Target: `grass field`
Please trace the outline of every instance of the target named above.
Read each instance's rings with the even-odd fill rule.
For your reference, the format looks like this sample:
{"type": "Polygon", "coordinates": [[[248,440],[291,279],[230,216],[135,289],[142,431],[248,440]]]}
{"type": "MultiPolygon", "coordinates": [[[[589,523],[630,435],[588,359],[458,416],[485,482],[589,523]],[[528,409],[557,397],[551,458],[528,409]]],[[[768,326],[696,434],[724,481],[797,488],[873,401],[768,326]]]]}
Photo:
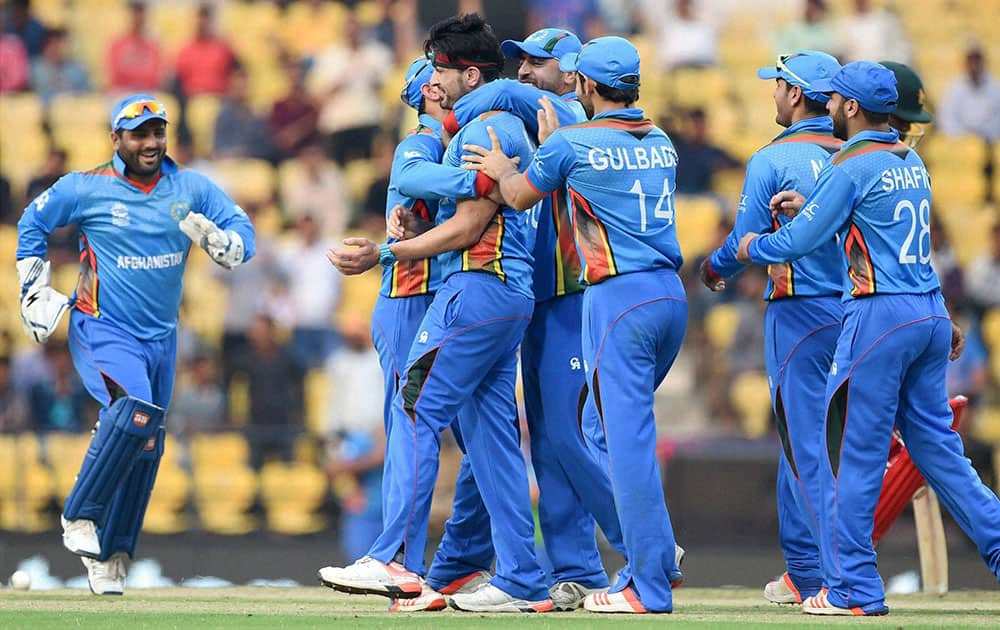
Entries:
{"type": "Polygon", "coordinates": [[[892,612],[887,617],[862,619],[805,617],[796,607],[778,607],[764,602],[759,591],[743,589],[679,589],[675,595],[675,613],[669,616],[596,615],[584,612],[531,615],[480,615],[451,611],[403,615],[387,613],[384,598],[345,596],[320,587],[280,588],[237,587],[220,589],[178,589],[132,590],[123,598],[98,598],[78,590],[26,592],[0,591],[0,629],[99,628],[103,630],[147,628],[176,628],[186,630],[209,628],[324,628],[335,627],[366,628],[496,628],[516,625],[531,628],[619,628],[628,625],[668,624],[672,628],[753,628],[824,626],[850,624],[897,628],[1000,628],[1000,595],[995,591],[954,592],[943,598],[919,595],[893,596],[889,602],[892,612]]]}

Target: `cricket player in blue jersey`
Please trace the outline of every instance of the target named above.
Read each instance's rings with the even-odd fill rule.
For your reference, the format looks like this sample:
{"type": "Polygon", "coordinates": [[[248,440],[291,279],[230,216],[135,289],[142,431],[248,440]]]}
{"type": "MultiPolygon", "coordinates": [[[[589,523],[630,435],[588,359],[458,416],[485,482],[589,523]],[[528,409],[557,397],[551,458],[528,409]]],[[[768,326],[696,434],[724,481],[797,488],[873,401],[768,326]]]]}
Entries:
{"type": "MultiPolygon", "coordinates": [[[[496,555],[496,575],[474,592],[453,594],[450,604],[461,610],[484,612],[539,612],[553,609],[544,575],[534,555],[534,528],[524,459],[520,451],[515,399],[516,353],[532,311],[531,267],[534,232],[528,216],[483,197],[457,200],[441,199],[434,227],[411,239],[379,245],[365,239],[346,239],[349,250],[330,250],[330,261],[345,274],[361,273],[380,262],[385,265],[438,255],[442,280],[414,342],[392,410],[392,426],[389,439],[383,530],[368,556],[345,568],[326,567],[320,578],[340,590],[409,599],[420,596],[430,502],[437,473],[441,431],[458,417],[475,481],[489,514],[496,555]]],[[[442,93],[442,106],[448,108],[462,95],[498,77],[503,61],[494,33],[478,14],[470,14],[447,19],[434,26],[424,47],[436,70],[430,82],[442,93]]],[[[489,117],[490,125],[499,130],[504,149],[527,165],[533,147],[522,122],[512,115],[502,112],[489,117]]],[[[488,141],[485,120],[469,123],[448,146],[441,163],[455,168],[462,165],[462,145],[488,141]]]]}
{"type": "Polygon", "coordinates": [[[594,443],[604,447],[628,561],[611,591],[587,594],[583,607],[596,612],[669,612],[673,609],[671,578],[677,571],[673,532],[665,502],[655,447],[654,394],[677,355],[686,329],[687,301],[677,271],[683,262],[675,230],[673,197],[677,156],[670,139],[636,108],[640,76],[638,52],[630,42],[620,37],[602,37],[586,43],[579,53],[563,56],[561,70],[577,73],[577,95],[591,121],[553,131],[538,150],[523,176],[498,148],[469,147],[468,161],[497,181],[506,204],[524,209],[565,186],[578,250],[582,264],[580,280],[588,285],[584,293],[582,338],[584,365],[596,418],[590,428],[594,443]]]}
{"type": "MultiPolygon", "coordinates": [[[[768,304],[765,316],[765,361],[782,450],[779,454],[777,493],[780,544],[786,561],[786,572],[763,589],[766,599],[778,604],[795,604],[817,593],[822,586],[816,510],[819,499],[819,465],[824,452],[816,436],[821,435],[825,408],[825,386],[842,320],[841,285],[841,264],[836,242],[830,239],[809,255],[792,262],[768,266],[769,281],[764,297],[768,304]]],[[[713,292],[724,288],[726,280],[744,268],[735,258],[739,240],[746,232],[769,233],[791,219],[783,216],[771,218],[770,197],[784,190],[797,190],[807,195],[813,191],[818,173],[842,143],[832,135],[832,122],[826,111],[827,94],[813,90],[811,82],[833,76],[841,66],[832,56],[822,52],[805,50],[777,58],[776,65],[759,69],[758,78],[776,81],[774,96],[777,113],[776,122],[787,129],[749,159],[734,227],[724,244],[703,262],[700,278],[713,292]]]]}
{"type": "Polygon", "coordinates": [[[90,171],[69,173],[40,195],[26,208],[18,224],[17,266],[21,288],[21,312],[26,331],[38,343],[46,342],[66,309],[71,309],[69,340],[74,365],[89,393],[102,405],[97,426],[74,487],[65,502],[62,517],[64,547],[82,558],[88,572],[90,587],[95,594],[123,594],[127,559],[133,556],[164,446],[164,417],[173,388],[178,311],[182,294],[182,278],[192,241],[201,246],[219,264],[231,270],[254,254],[254,229],[246,214],[222,191],[199,173],[180,168],[166,154],[167,111],[155,97],[141,93],[120,101],[111,115],[111,139],[115,152],[111,161],[90,171]],[[69,223],[80,225],[80,275],[73,298],[64,297],[49,286],[49,263],[45,261],[48,234],[69,223]]]}
{"type": "Polygon", "coordinates": [[[811,82],[814,90],[832,93],[827,107],[833,120],[834,135],[847,141],[820,174],[816,187],[807,199],[793,190],[780,193],[772,199],[772,210],[798,214],[795,219],[770,235],[746,234],[740,242],[738,260],[770,265],[797,259],[837,236],[846,269],[844,280],[845,315],[826,389],[827,407],[824,436],[828,457],[821,463],[820,544],[825,577],[823,590],[803,602],[804,613],[820,615],[886,615],[884,584],[878,573],[871,535],[894,422],[916,465],[962,528],[975,543],[991,571],[1000,579],[1000,501],[981,481],[963,454],[961,438],[952,430],[945,376],[949,355],[957,356],[957,343],[936,276],[930,265],[930,179],[921,159],[887,123],[899,100],[893,72],[873,62],[852,62],[830,79],[811,82]]]}

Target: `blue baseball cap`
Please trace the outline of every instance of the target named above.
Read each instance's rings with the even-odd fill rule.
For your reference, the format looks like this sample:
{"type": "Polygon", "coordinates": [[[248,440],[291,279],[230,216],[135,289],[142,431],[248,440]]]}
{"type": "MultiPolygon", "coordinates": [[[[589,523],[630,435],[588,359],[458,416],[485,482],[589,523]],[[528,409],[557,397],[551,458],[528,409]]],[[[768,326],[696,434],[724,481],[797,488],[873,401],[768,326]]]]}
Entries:
{"type": "Polygon", "coordinates": [[[626,39],[615,36],[606,36],[593,39],[583,45],[579,53],[567,53],[560,61],[560,70],[567,72],[577,71],[589,78],[608,87],[629,90],[639,87],[640,71],[640,60],[638,51],[633,44],[626,39]]]}
{"type": "Polygon", "coordinates": [[[898,102],[897,80],[893,72],[881,64],[867,61],[855,61],[844,66],[830,79],[824,79],[813,82],[813,89],[826,92],[836,92],[847,98],[857,100],[863,109],[875,113],[891,113],[896,110],[898,102]]]}
{"type": "Polygon", "coordinates": [[[433,63],[426,56],[421,56],[414,60],[406,71],[404,84],[399,96],[403,102],[414,109],[419,110],[423,97],[421,89],[424,85],[428,83],[434,71],[433,63]]]}
{"type": "Polygon", "coordinates": [[[534,57],[547,59],[549,58],[562,59],[565,54],[579,52],[582,46],[578,37],[568,30],[556,28],[546,28],[537,31],[529,36],[524,41],[506,40],[501,44],[501,50],[506,57],[519,58],[522,52],[534,57]]]}
{"type": "Polygon", "coordinates": [[[158,119],[168,122],[166,108],[155,96],[143,93],[131,95],[120,101],[112,111],[110,123],[113,132],[120,129],[133,130],[149,120],[158,119]]]}
{"type": "Polygon", "coordinates": [[[832,56],[824,52],[811,50],[799,50],[792,54],[779,56],[774,66],[769,66],[758,69],[757,76],[762,79],[774,79],[781,78],[791,85],[799,86],[808,98],[824,103],[829,102],[829,95],[822,91],[816,90],[813,85],[816,80],[832,78],[841,68],[840,63],[832,56]]]}

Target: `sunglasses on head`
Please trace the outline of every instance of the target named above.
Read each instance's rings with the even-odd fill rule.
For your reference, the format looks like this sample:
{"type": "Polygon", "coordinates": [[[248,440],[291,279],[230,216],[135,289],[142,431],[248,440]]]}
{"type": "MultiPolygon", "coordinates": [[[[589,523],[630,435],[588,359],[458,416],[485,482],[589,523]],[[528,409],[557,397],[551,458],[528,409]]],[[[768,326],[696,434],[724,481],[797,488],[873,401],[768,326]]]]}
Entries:
{"type": "Polygon", "coordinates": [[[425,58],[422,63],[414,73],[405,82],[400,93],[400,99],[404,104],[409,105],[408,90],[413,83],[426,69],[431,63],[430,59],[425,58]]]}
{"type": "Polygon", "coordinates": [[[777,58],[776,63],[776,69],[784,75],[792,78],[801,84],[800,87],[809,87],[810,83],[789,69],[786,63],[792,59],[801,55],[796,54],[792,54],[788,55],[782,55],[777,58]]]}
{"type": "Polygon", "coordinates": [[[148,100],[146,101],[139,101],[125,106],[115,119],[113,127],[117,129],[121,121],[134,119],[140,116],[146,111],[157,116],[166,116],[166,109],[163,104],[157,101],[148,100]]]}

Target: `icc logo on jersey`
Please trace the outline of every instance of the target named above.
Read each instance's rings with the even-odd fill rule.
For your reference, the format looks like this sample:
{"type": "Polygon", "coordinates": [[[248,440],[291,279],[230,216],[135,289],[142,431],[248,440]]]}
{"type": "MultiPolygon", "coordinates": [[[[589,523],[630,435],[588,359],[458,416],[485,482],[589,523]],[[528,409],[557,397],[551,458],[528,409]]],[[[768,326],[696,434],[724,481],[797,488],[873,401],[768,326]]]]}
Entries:
{"type": "Polygon", "coordinates": [[[110,210],[112,224],[119,227],[125,227],[130,225],[129,210],[124,204],[119,202],[114,204],[113,204],[110,210]]]}

